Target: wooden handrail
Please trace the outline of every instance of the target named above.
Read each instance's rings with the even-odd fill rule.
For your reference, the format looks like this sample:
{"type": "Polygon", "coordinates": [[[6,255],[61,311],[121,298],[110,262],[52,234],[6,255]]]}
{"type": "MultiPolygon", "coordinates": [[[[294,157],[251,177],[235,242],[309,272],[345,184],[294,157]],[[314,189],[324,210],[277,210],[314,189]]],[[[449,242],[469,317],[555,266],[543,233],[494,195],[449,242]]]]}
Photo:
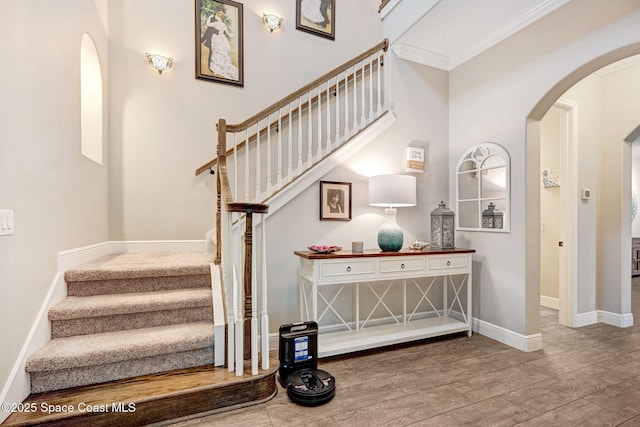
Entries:
{"type": "Polygon", "coordinates": [[[379,7],[378,12],[380,13],[388,3],[390,3],[391,0],[382,0],[381,5],[379,7]]]}
{"type": "Polygon", "coordinates": [[[333,76],[355,64],[379,50],[387,51],[388,47],[388,38],[384,40],[372,48],[354,58],[329,72],[317,79],[294,92],[288,96],[266,108],[243,122],[239,124],[227,124],[227,130],[230,132],[238,132],[246,129],[253,124],[267,116],[271,112],[287,105],[312,89],[316,88],[319,84],[324,82],[333,76]]]}
{"type": "MultiPolygon", "coordinates": [[[[330,87],[326,90],[322,91],[321,94],[331,93],[335,92],[338,86],[343,87],[354,79],[354,75],[350,74],[346,79],[342,79],[330,87]]],[[[278,120],[275,120],[259,129],[260,135],[266,134],[267,130],[277,125],[279,120],[285,121],[289,119],[289,112],[287,112],[278,120]]],[[[217,157],[202,165],[195,172],[196,177],[197,176],[215,166],[217,162],[217,157]]],[[[247,141],[246,140],[242,140],[233,148],[228,149],[226,153],[227,156],[231,155],[235,149],[240,149],[244,147],[247,141]]],[[[366,65],[363,69],[356,71],[356,78],[362,75],[362,73],[370,69],[370,65],[366,65]]],[[[257,132],[248,137],[249,144],[257,140],[257,132]]],[[[319,96],[317,95],[311,98],[311,104],[317,104],[319,96]]],[[[291,110],[291,115],[297,115],[299,108],[297,107],[291,110]]],[[[372,62],[371,66],[379,64],[377,59],[372,62]]],[[[383,61],[380,61],[381,65],[383,65],[383,61]]]]}

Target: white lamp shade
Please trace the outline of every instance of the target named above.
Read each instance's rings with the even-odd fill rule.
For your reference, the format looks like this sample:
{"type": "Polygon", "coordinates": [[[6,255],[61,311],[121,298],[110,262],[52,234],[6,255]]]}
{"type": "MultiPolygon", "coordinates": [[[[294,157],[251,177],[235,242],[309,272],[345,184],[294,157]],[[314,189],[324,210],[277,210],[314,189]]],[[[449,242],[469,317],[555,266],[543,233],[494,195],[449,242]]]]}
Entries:
{"type": "Polygon", "coordinates": [[[369,204],[372,206],[387,207],[407,207],[416,205],[416,177],[408,175],[382,175],[369,177],[369,204]]]}

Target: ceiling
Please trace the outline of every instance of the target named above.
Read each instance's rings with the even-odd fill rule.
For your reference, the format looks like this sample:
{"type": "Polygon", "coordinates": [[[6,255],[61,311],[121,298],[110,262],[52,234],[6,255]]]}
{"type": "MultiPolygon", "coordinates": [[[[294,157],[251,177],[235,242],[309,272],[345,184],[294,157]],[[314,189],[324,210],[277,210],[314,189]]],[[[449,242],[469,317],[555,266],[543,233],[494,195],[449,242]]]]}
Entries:
{"type": "MultiPolygon", "coordinates": [[[[399,57],[448,71],[458,66],[567,3],[572,0],[435,0],[433,6],[394,42],[392,42],[392,48],[399,57]]],[[[406,2],[423,1],[425,0],[404,0],[406,2]]]]}

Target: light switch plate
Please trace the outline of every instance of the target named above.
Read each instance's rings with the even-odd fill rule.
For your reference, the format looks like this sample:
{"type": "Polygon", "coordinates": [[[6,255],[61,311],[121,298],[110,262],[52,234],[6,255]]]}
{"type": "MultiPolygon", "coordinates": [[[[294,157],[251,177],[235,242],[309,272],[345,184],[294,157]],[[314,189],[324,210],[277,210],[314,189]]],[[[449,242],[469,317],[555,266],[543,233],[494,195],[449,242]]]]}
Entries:
{"type": "Polygon", "coordinates": [[[14,215],[13,210],[0,210],[0,235],[12,235],[14,232],[14,215]]]}

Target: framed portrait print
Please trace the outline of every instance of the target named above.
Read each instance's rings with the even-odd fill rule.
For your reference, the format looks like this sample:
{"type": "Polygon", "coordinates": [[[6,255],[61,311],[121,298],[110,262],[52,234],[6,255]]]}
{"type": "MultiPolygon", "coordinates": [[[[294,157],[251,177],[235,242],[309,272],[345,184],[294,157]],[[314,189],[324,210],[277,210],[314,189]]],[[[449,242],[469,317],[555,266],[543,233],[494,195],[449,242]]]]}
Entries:
{"type": "Polygon", "coordinates": [[[352,214],[352,191],[351,193],[352,184],[344,182],[320,181],[320,220],[340,220],[347,221],[351,220],[352,214]]]}
{"type": "Polygon", "coordinates": [[[296,29],[330,39],[335,41],[335,0],[296,0],[296,29]]]}
{"type": "Polygon", "coordinates": [[[229,0],[195,0],[196,28],[196,78],[206,80],[234,85],[243,86],[244,65],[243,56],[243,4],[229,0]]]}

